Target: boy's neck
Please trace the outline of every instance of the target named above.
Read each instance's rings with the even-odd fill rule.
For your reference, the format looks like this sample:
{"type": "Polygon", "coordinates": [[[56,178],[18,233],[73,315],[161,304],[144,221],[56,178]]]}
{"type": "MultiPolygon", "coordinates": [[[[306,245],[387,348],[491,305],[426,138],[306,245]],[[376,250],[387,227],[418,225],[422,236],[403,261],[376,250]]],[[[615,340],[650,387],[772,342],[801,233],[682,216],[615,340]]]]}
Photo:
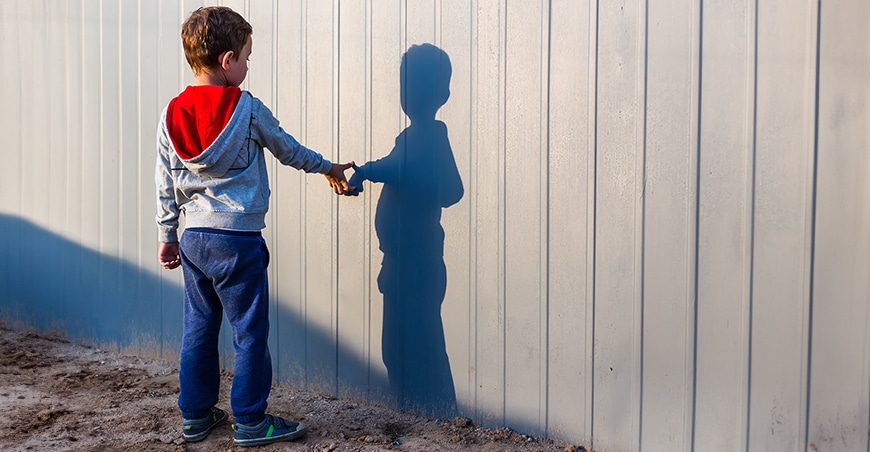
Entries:
{"type": "Polygon", "coordinates": [[[194,75],[193,86],[223,86],[225,87],[230,86],[221,70],[216,73],[211,71],[202,71],[201,73],[194,75]]]}
{"type": "Polygon", "coordinates": [[[435,122],[435,115],[431,115],[433,116],[418,117],[414,118],[409,118],[410,120],[410,125],[428,124],[434,122],[435,122]]]}

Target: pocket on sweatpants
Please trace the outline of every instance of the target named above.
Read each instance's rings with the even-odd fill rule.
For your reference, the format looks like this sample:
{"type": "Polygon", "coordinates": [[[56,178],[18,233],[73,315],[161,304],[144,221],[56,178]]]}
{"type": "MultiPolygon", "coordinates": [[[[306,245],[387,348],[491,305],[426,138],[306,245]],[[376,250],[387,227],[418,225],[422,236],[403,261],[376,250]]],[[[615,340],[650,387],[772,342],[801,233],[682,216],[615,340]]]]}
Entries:
{"type": "Polygon", "coordinates": [[[268,268],[268,266],[270,262],[270,253],[266,244],[265,240],[262,238],[260,238],[260,245],[263,253],[264,265],[264,269],[268,268]]]}

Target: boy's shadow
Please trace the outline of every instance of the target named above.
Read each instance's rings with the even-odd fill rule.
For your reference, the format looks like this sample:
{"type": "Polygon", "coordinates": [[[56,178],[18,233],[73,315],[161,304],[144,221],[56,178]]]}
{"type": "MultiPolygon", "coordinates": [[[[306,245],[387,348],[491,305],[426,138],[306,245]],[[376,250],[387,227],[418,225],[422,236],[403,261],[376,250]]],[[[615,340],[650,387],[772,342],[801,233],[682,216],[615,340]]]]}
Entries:
{"type": "Polygon", "coordinates": [[[390,154],[383,158],[358,167],[349,182],[362,190],[362,180],[384,183],[376,209],[375,226],[380,248],[384,256],[377,283],[384,300],[382,351],[391,387],[400,408],[443,417],[456,415],[455,391],[445,344],[441,307],[446,292],[447,274],[443,258],[444,232],[440,224],[441,210],[458,202],[463,197],[463,188],[449,141],[446,124],[435,119],[436,112],[450,97],[449,85],[452,70],[447,54],[431,44],[413,45],[403,56],[401,66],[401,105],[412,123],[400,133],[390,154]]]}

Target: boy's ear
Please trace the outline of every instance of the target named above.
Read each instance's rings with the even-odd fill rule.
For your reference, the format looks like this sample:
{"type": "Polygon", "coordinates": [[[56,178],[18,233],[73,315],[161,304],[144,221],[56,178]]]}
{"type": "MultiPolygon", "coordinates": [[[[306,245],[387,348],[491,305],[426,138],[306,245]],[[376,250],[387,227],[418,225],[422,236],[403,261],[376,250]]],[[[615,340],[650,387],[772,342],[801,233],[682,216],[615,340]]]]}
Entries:
{"type": "Polygon", "coordinates": [[[223,53],[219,56],[219,63],[222,69],[227,70],[229,61],[233,58],[234,54],[235,53],[231,50],[223,53]]]}

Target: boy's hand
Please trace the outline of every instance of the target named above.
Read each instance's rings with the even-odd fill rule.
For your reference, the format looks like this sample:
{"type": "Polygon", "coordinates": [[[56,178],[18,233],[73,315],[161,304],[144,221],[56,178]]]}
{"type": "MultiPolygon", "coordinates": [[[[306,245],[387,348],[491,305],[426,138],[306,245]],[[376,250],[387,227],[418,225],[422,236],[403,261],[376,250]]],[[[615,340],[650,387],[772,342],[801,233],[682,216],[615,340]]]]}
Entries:
{"type": "Polygon", "coordinates": [[[354,166],[353,162],[343,164],[337,164],[333,163],[329,172],[325,176],[327,179],[335,194],[344,195],[351,195],[356,192],[356,188],[349,185],[344,173],[348,169],[354,166]]]}
{"type": "Polygon", "coordinates": [[[176,242],[161,242],[159,246],[158,255],[161,266],[167,269],[173,269],[179,267],[181,264],[179,253],[179,242],[175,241],[176,242]]]}
{"type": "Polygon", "coordinates": [[[363,192],[363,182],[365,179],[363,167],[358,167],[354,164],[354,173],[351,177],[348,183],[355,191],[352,195],[356,195],[363,192]]]}

